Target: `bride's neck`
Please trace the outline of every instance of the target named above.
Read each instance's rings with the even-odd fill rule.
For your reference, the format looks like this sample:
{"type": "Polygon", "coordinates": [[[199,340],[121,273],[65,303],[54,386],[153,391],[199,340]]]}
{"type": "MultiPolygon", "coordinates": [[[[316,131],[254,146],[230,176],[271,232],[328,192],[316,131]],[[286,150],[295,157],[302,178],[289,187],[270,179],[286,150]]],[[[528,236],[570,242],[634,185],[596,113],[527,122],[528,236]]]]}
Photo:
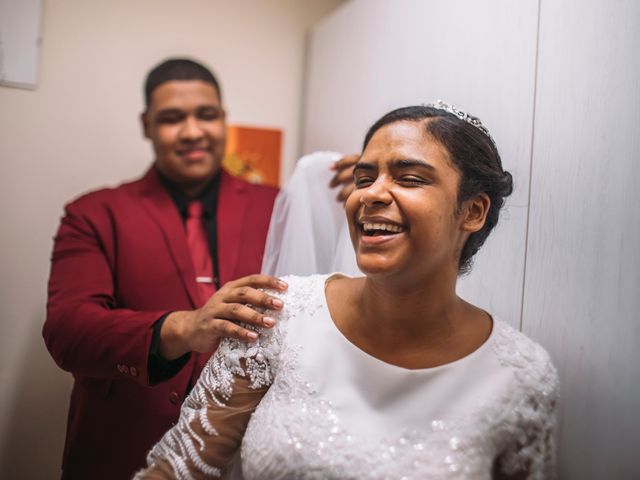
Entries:
{"type": "Polygon", "coordinates": [[[448,282],[440,276],[437,282],[414,281],[401,284],[402,279],[383,279],[367,277],[355,279],[344,279],[329,283],[326,288],[327,302],[332,319],[343,335],[360,349],[379,359],[404,368],[425,368],[441,365],[461,358],[475,350],[486,341],[492,329],[492,320],[485,312],[459,298],[455,293],[455,279],[448,282]]]}
{"type": "Polygon", "coordinates": [[[434,281],[423,280],[402,285],[392,279],[380,279],[366,278],[362,285],[357,305],[361,314],[359,318],[366,319],[367,325],[360,326],[369,330],[369,334],[378,335],[387,341],[394,340],[400,343],[421,343],[428,339],[435,341],[452,334],[467,304],[456,295],[455,288],[456,280],[440,278],[434,281]]]}

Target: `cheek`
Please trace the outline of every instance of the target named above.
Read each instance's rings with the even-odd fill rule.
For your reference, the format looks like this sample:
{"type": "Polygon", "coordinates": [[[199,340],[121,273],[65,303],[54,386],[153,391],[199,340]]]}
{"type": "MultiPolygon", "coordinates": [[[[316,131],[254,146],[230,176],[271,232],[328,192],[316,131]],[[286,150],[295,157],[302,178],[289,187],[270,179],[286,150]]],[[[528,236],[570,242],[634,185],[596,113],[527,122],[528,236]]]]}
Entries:
{"type": "Polygon", "coordinates": [[[164,149],[168,149],[172,147],[176,143],[177,139],[177,129],[169,126],[165,126],[160,128],[156,137],[156,144],[164,149]]]}
{"type": "Polygon", "coordinates": [[[355,217],[360,207],[361,203],[361,197],[362,193],[358,190],[354,190],[347,198],[345,202],[345,213],[347,217],[349,224],[355,222],[355,217]]]}
{"type": "Polygon", "coordinates": [[[226,128],[224,123],[220,122],[215,122],[217,123],[210,124],[204,129],[207,133],[208,137],[214,139],[218,142],[223,143],[226,139],[226,128]]]}
{"type": "Polygon", "coordinates": [[[432,200],[428,194],[422,189],[394,188],[391,192],[398,207],[404,216],[412,223],[420,220],[424,215],[431,211],[433,207],[432,200]]]}
{"type": "Polygon", "coordinates": [[[414,219],[416,227],[414,231],[418,240],[420,245],[433,251],[442,249],[449,250],[456,242],[458,228],[455,220],[449,212],[444,212],[439,209],[428,209],[423,212],[419,219],[414,219]]]}
{"type": "Polygon", "coordinates": [[[353,241],[356,228],[356,220],[357,216],[361,203],[360,199],[361,195],[361,191],[355,190],[347,198],[345,205],[345,213],[349,228],[350,233],[353,241]]]}

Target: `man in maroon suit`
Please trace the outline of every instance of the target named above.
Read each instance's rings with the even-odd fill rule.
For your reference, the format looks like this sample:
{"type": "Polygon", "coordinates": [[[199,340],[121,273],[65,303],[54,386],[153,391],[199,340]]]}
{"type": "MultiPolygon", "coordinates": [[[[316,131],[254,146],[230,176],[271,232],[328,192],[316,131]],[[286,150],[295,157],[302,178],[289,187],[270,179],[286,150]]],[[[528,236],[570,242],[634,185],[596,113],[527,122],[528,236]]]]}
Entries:
{"type": "MultiPolygon", "coordinates": [[[[152,141],[156,161],[140,180],[93,192],[68,203],[55,240],[49,286],[48,312],[42,335],[57,365],[73,374],[75,380],[70,405],[62,475],[66,479],[126,479],[144,464],[146,452],[178,418],[181,404],[222,335],[254,341],[256,333],[238,325],[238,321],[271,328],[273,320],[246,306],[282,309],[281,303],[258,289],[264,288],[286,289],[286,285],[271,276],[255,275],[259,271],[273,202],[278,191],[274,188],[249,184],[227,174],[221,167],[226,138],[225,117],[219,84],[208,69],[190,60],[178,59],[161,63],[149,73],[145,86],[146,110],[142,116],[145,136],[152,141]]],[[[349,173],[338,167],[338,174],[348,177],[349,173]]]]}

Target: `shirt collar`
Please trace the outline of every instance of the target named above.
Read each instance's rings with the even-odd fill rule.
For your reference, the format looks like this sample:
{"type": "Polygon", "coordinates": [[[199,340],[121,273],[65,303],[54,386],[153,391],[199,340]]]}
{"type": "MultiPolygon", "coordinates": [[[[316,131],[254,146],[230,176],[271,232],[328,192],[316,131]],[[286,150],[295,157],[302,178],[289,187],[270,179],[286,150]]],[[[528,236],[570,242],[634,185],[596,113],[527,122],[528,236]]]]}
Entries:
{"type": "MultiPolygon", "coordinates": [[[[219,184],[220,174],[218,173],[206,186],[196,199],[201,201],[203,208],[203,214],[205,218],[211,218],[215,217],[217,201],[217,195],[219,184]]],[[[158,175],[163,185],[171,197],[180,214],[183,219],[187,218],[188,205],[192,200],[185,196],[176,184],[167,178],[158,170],[158,175]]]]}

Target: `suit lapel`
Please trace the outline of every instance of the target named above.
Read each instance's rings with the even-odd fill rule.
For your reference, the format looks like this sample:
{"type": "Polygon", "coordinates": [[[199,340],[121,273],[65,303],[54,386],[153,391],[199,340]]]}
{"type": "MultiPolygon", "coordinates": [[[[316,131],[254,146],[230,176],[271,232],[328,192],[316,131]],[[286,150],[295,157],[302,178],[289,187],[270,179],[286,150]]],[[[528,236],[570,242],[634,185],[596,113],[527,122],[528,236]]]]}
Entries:
{"type": "Polygon", "coordinates": [[[217,206],[218,257],[220,280],[221,285],[235,278],[235,275],[246,216],[248,198],[246,185],[242,182],[237,180],[223,170],[221,174],[217,206]]]}
{"type": "Polygon", "coordinates": [[[156,170],[152,167],[141,180],[139,189],[142,205],[158,226],[162,234],[168,250],[172,257],[177,271],[194,308],[200,305],[199,295],[195,281],[195,274],[190,253],[186,241],[183,224],[178,211],[169,195],[158,179],[156,170]]]}

